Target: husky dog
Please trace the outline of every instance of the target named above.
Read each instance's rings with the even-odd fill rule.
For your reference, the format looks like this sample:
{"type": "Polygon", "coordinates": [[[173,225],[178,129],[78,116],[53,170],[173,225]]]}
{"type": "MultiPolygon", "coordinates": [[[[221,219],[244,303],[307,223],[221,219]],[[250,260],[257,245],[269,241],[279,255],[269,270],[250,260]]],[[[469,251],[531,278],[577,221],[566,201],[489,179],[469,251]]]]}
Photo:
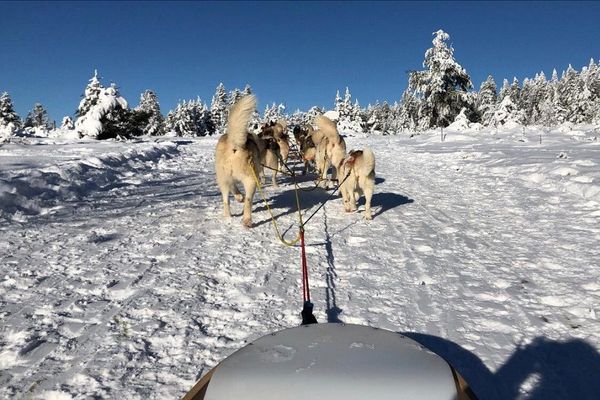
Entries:
{"type": "Polygon", "coordinates": [[[229,200],[229,195],[231,191],[236,200],[244,203],[243,216],[243,225],[249,228],[252,224],[251,217],[252,203],[256,188],[256,180],[259,175],[259,168],[261,164],[259,144],[257,136],[248,132],[248,122],[256,107],[256,98],[252,95],[247,95],[238,100],[230,109],[227,124],[227,133],[221,136],[217,144],[215,158],[216,180],[222,195],[224,208],[223,213],[226,218],[231,216],[229,200]],[[241,181],[245,191],[245,198],[240,192],[235,183],[241,181]]]}
{"type": "Polygon", "coordinates": [[[340,191],[343,199],[344,207],[346,212],[356,211],[357,208],[356,203],[359,195],[365,194],[365,208],[364,217],[369,220],[372,219],[371,210],[371,201],[375,184],[375,159],[373,151],[367,147],[362,150],[352,150],[340,163],[338,176],[341,181],[340,191]]]}
{"type": "Polygon", "coordinates": [[[289,136],[286,132],[287,124],[285,120],[282,119],[276,122],[271,122],[264,125],[262,129],[262,135],[268,135],[274,138],[279,146],[282,163],[283,162],[287,161],[289,153],[290,148],[289,143],[289,136]]]}
{"type": "Polygon", "coordinates": [[[280,147],[281,156],[282,162],[286,162],[288,158],[290,149],[289,139],[289,135],[287,132],[287,124],[285,120],[279,120],[276,124],[279,128],[275,136],[280,147]]]}
{"type": "Polygon", "coordinates": [[[326,183],[327,173],[330,166],[333,166],[332,179],[334,181],[339,174],[337,173],[340,165],[346,155],[346,145],[344,139],[339,135],[336,124],[330,119],[322,115],[315,117],[315,124],[318,130],[313,133],[312,137],[316,147],[316,163],[317,169],[321,175],[321,179],[326,183]]]}
{"type": "Polygon", "coordinates": [[[268,130],[264,126],[262,131],[258,136],[261,165],[259,169],[261,172],[261,181],[264,185],[267,169],[272,170],[272,183],[276,188],[278,185],[276,179],[279,166],[279,161],[281,157],[280,147],[276,139],[272,135],[272,131],[268,130]]]}
{"type": "Polygon", "coordinates": [[[314,130],[312,126],[307,124],[303,126],[298,125],[294,127],[293,133],[298,150],[298,154],[299,158],[304,162],[304,166],[303,175],[307,173],[310,162],[314,162],[316,155],[316,147],[313,141],[312,136],[314,130]]]}

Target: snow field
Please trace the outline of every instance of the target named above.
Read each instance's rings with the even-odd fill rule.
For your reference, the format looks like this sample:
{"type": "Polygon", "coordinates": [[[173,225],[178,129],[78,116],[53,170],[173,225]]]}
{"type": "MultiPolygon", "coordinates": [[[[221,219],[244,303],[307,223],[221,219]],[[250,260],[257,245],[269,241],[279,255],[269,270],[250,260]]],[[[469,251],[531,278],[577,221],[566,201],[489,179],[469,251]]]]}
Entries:
{"type": "MultiPolygon", "coordinates": [[[[33,161],[24,170],[3,153],[3,185],[38,207],[24,207],[17,201],[2,203],[0,258],[0,397],[15,398],[176,398],[185,393],[202,374],[249,341],[273,331],[298,325],[301,305],[300,249],[282,246],[275,237],[268,213],[258,194],[254,201],[252,230],[241,227],[241,204],[232,203],[233,218],[223,221],[220,193],[214,182],[214,137],[176,142],[123,144],[121,151],[99,151],[99,142],[55,146],[68,160],[59,161],[41,146],[2,147],[11,154],[27,154],[33,161]],[[41,200],[31,191],[14,191],[33,174],[42,177],[38,186],[50,187],[42,169],[60,174],[73,170],[71,179],[85,189],[79,192],[61,179],[50,197],[41,200]],[[83,183],[98,176],[101,184],[83,183]]],[[[533,398],[594,398],[598,392],[600,325],[596,316],[600,302],[599,195],[594,189],[599,181],[600,148],[591,134],[546,133],[541,146],[534,131],[497,134],[448,131],[445,143],[440,143],[439,132],[415,137],[347,137],[348,148],[372,147],[378,162],[372,221],[363,220],[364,200],[355,214],[345,214],[339,196],[327,203],[306,228],[311,294],[318,322],[340,322],[364,324],[405,333],[437,352],[456,366],[482,399],[533,398]]],[[[280,188],[265,187],[266,196],[283,231],[296,221],[294,194],[288,178],[281,177],[280,188]]],[[[301,193],[303,208],[310,214],[328,195],[321,189],[301,193]]],[[[286,234],[286,239],[296,236],[295,225],[286,234]]]]}

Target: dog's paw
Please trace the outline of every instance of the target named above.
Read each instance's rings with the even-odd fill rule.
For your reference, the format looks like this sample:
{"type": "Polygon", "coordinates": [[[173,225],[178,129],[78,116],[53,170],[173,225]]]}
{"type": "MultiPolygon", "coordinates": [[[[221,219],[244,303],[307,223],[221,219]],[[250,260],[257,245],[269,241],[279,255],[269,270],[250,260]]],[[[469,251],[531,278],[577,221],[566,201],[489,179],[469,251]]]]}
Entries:
{"type": "Polygon", "coordinates": [[[235,200],[240,203],[243,203],[244,201],[244,196],[241,194],[238,194],[234,195],[235,200]]]}
{"type": "Polygon", "coordinates": [[[246,228],[251,228],[252,226],[252,222],[251,218],[244,218],[242,222],[242,225],[246,228]]]}
{"type": "Polygon", "coordinates": [[[369,213],[365,212],[364,218],[367,220],[372,220],[372,216],[370,212],[369,213]]]}

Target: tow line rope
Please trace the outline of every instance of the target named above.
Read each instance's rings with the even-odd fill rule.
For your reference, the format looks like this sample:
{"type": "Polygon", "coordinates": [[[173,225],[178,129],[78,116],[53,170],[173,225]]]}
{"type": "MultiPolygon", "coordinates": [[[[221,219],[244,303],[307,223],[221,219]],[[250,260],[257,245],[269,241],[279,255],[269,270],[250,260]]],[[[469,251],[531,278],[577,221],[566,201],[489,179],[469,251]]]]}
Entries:
{"type": "MultiPolygon", "coordinates": [[[[250,167],[259,192],[269,213],[278,238],[284,245],[291,247],[300,241],[301,253],[302,275],[303,301],[303,308],[301,312],[302,320],[302,325],[317,323],[316,318],[313,313],[313,303],[311,303],[306,254],[305,246],[304,227],[321,208],[332,198],[335,193],[350,175],[350,171],[346,176],[330,194],[326,200],[312,213],[306,221],[303,221],[299,193],[300,189],[296,179],[296,175],[278,155],[277,156],[282,165],[287,169],[288,173],[281,171],[284,174],[291,176],[293,181],[298,215],[299,227],[299,232],[297,237],[291,241],[286,241],[280,231],[277,222],[263,192],[261,183],[257,175],[255,166],[251,157],[249,160],[250,167]]],[[[261,164],[261,166],[273,169],[267,166],[261,164]]]]}

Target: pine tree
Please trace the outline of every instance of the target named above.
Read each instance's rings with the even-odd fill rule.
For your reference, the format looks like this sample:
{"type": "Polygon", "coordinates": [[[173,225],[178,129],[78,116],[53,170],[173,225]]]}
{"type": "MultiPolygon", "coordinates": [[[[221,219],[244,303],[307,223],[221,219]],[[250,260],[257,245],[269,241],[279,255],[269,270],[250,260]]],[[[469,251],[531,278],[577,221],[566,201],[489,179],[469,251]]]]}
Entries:
{"type": "Polygon", "coordinates": [[[236,103],[242,96],[242,95],[241,91],[237,88],[234,89],[234,90],[229,93],[229,106],[230,106],[236,103]]]}
{"type": "Polygon", "coordinates": [[[25,120],[24,127],[27,128],[39,128],[43,130],[47,130],[50,129],[51,125],[48,117],[47,112],[44,108],[40,103],[36,103],[33,108],[28,114],[25,120]]]}
{"type": "Polygon", "coordinates": [[[398,113],[398,124],[399,130],[404,131],[413,131],[417,130],[418,123],[419,101],[413,92],[407,89],[403,93],[398,113]]]}
{"type": "Polygon", "coordinates": [[[5,91],[0,97],[0,143],[7,141],[21,128],[21,122],[20,118],[14,109],[10,95],[5,91]]]}
{"type": "Polygon", "coordinates": [[[339,117],[338,122],[338,128],[341,130],[346,130],[356,132],[362,132],[364,129],[364,122],[361,117],[361,109],[357,99],[353,104],[351,95],[348,87],[346,87],[345,94],[343,99],[339,96],[339,91],[336,92],[336,96],[334,102],[334,109],[338,114],[339,117]]]}
{"type": "Polygon", "coordinates": [[[537,74],[533,80],[529,80],[529,84],[523,87],[521,103],[522,102],[527,124],[538,124],[542,123],[542,105],[547,97],[549,96],[549,86],[543,71],[537,74]]]}
{"type": "Polygon", "coordinates": [[[60,129],[65,130],[71,130],[75,129],[75,126],[73,121],[71,117],[70,116],[67,116],[63,117],[60,129]]]}
{"type": "Polygon", "coordinates": [[[517,105],[514,103],[509,95],[506,95],[496,110],[490,122],[492,126],[499,126],[515,124],[521,124],[523,119],[522,112],[519,111],[517,105]]]}
{"type": "Polygon", "coordinates": [[[508,81],[508,79],[504,78],[503,83],[503,85],[499,92],[497,101],[500,102],[508,95],[510,95],[510,85],[508,81]]]}
{"type": "Polygon", "coordinates": [[[81,102],[77,113],[78,118],[75,124],[76,129],[82,137],[86,137],[98,139],[104,139],[122,137],[126,138],[131,136],[131,113],[128,107],[127,101],[121,96],[116,85],[114,84],[107,88],[103,88],[97,78],[97,72],[86,88],[86,96],[81,102]],[[96,94],[96,88],[100,88],[100,92],[96,94]]]}
{"type": "Polygon", "coordinates": [[[497,99],[497,89],[496,84],[492,76],[490,74],[486,80],[487,81],[482,82],[477,98],[477,106],[476,104],[477,111],[480,117],[481,122],[484,126],[488,126],[493,116],[496,105],[497,99]]]}
{"type": "Polygon", "coordinates": [[[178,104],[175,110],[169,112],[166,121],[166,127],[168,131],[172,132],[176,135],[186,137],[205,136],[214,133],[215,129],[213,123],[212,116],[206,105],[198,99],[196,100],[184,101],[178,104]]]}
{"type": "Polygon", "coordinates": [[[342,96],[341,98],[339,91],[339,89],[338,91],[337,89],[336,94],[334,101],[334,109],[338,114],[339,116],[343,111],[343,106],[344,108],[342,96]]]}
{"type": "Polygon", "coordinates": [[[511,98],[511,100],[515,105],[519,106],[520,104],[520,96],[521,88],[520,88],[518,79],[515,77],[513,77],[513,81],[510,87],[508,94],[511,98]]]}
{"type": "Polygon", "coordinates": [[[285,118],[284,112],[286,107],[282,104],[271,103],[273,104],[270,106],[266,106],[265,109],[262,120],[262,124],[267,123],[276,122],[280,120],[285,118]]]}
{"type": "Polygon", "coordinates": [[[342,113],[340,115],[340,119],[345,118],[349,120],[352,120],[353,115],[353,109],[351,95],[348,87],[346,87],[346,89],[343,101],[342,113]]]}
{"type": "Polygon", "coordinates": [[[462,109],[469,106],[466,94],[468,89],[472,88],[472,82],[465,69],[456,62],[453,55],[454,49],[446,43],[450,36],[441,29],[434,33],[433,47],[427,50],[424,63],[425,71],[414,71],[410,73],[409,84],[409,89],[422,97],[420,115],[423,120],[420,124],[427,128],[438,126],[447,126],[462,109]]]}
{"type": "Polygon", "coordinates": [[[133,120],[132,111],[128,108],[128,104],[120,94],[117,85],[112,83],[110,87],[105,89],[100,98],[100,102],[110,102],[110,107],[105,108],[105,113],[101,120],[103,127],[102,132],[98,135],[97,139],[126,138],[130,138],[134,136],[138,136],[142,133],[136,126],[132,124],[133,120]]]}
{"type": "Polygon", "coordinates": [[[141,94],[139,105],[133,110],[134,124],[142,133],[142,134],[155,136],[164,134],[164,118],[160,110],[160,106],[156,94],[151,90],[147,90],[141,94]]]}
{"type": "Polygon", "coordinates": [[[220,83],[217,87],[212,99],[210,110],[212,122],[215,127],[216,133],[220,133],[224,132],[227,120],[228,115],[228,111],[229,99],[223,83],[220,83]]]}
{"type": "Polygon", "coordinates": [[[94,76],[90,79],[88,84],[85,89],[83,97],[76,112],[76,116],[80,117],[86,114],[91,108],[92,106],[97,105],[100,94],[104,88],[102,86],[98,78],[97,74],[97,70],[94,71],[94,76]]]}

